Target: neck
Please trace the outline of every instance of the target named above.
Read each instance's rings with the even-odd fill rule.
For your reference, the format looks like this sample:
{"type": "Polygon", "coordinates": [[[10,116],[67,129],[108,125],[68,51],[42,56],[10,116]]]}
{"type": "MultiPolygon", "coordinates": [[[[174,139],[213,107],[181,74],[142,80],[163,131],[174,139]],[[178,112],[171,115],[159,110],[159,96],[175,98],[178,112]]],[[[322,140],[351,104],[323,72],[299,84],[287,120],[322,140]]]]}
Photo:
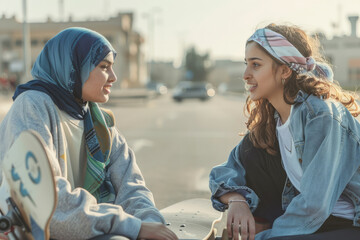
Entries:
{"type": "Polygon", "coordinates": [[[288,104],[284,101],[283,96],[283,95],[280,96],[275,98],[269,99],[268,99],[269,101],[279,114],[280,116],[281,122],[284,123],[286,122],[290,115],[291,107],[292,106],[288,104]]]}
{"type": "Polygon", "coordinates": [[[87,103],[88,102],[81,100],[83,99],[75,98],[76,102],[81,106],[84,107],[87,103]]]}

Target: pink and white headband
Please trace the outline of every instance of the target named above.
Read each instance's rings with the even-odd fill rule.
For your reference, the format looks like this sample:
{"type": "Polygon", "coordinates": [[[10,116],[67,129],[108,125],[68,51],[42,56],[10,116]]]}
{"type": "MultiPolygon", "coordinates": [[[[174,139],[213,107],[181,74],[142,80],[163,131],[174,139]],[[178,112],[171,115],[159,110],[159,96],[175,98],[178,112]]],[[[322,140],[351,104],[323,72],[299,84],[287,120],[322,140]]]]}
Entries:
{"type": "Polygon", "coordinates": [[[299,52],[297,48],[290,43],[284,36],[278,33],[266,28],[262,28],[257,30],[247,41],[247,43],[253,41],[259,44],[263,48],[272,56],[278,60],[282,63],[290,67],[291,69],[299,74],[306,74],[313,75],[319,78],[324,78],[332,82],[333,80],[333,72],[329,65],[325,63],[316,62],[313,57],[305,57],[299,52]]]}

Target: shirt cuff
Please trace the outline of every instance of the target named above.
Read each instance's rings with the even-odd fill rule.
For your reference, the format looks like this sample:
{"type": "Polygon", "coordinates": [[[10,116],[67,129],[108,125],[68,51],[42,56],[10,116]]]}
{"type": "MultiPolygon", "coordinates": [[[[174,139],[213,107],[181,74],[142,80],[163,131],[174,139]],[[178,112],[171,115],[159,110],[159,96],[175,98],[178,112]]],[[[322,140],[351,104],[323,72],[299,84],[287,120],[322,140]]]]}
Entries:
{"type": "Polygon", "coordinates": [[[216,210],[223,212],[228,208],[228,205],[223,203],[219,200],[220,197],[226,194],[231,192],[235,192],[238,193],[244,197],[248,204],[251,211],[253,212],[257,208],[259,200],[258,196],[257,196],[253,190],[245,186],[225,186],[225,184],[221,184],[214,194],[211,198],[213,206],[216,210]]]}

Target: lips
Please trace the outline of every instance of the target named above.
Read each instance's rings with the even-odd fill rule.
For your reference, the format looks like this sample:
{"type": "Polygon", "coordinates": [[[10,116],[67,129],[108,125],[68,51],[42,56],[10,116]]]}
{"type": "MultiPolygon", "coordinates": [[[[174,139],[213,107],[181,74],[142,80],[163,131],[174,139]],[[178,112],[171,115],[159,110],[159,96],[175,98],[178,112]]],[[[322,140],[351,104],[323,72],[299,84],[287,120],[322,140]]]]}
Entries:
{"type": "Polygon", "coordinates": [[[258,84],[252,83],[245,83],[245,88],[246,90],[251,92],[252,91],[256,89],[257,85],[258,84]]]}
{"type": "Polygon", "coordinates": [[[112,85],[105,85],[103,88],[106,93],[110,93],[111,92],[110,87],[111,89],[112,85]]]}

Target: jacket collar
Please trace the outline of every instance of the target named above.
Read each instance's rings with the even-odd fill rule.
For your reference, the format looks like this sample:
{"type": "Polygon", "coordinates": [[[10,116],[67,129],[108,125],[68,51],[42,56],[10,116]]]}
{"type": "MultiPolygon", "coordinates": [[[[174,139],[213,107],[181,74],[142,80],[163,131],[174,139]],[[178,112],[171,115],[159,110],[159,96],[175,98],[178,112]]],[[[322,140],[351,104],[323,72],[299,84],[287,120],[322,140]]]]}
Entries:
{"type": "Polygon", "coordinates": [[[306,93],[301,90],[299,90],[296,97],[295,96],[294,103],[301,103],[305,101],[309,96],[310,95],[306,93]]]}
{"type": "MultiPolygon", "coordinates": [[[[302,103],[306,101],[306,100],[309,96],[310,95],[306,93],[301,90],[299,90],[294,100],[294,104],[298,103],[302,103]]],[[[280,117],[279,113],[275,110],[274,114],[274,118],[276,122],[277,122],[280,117]]]]}

